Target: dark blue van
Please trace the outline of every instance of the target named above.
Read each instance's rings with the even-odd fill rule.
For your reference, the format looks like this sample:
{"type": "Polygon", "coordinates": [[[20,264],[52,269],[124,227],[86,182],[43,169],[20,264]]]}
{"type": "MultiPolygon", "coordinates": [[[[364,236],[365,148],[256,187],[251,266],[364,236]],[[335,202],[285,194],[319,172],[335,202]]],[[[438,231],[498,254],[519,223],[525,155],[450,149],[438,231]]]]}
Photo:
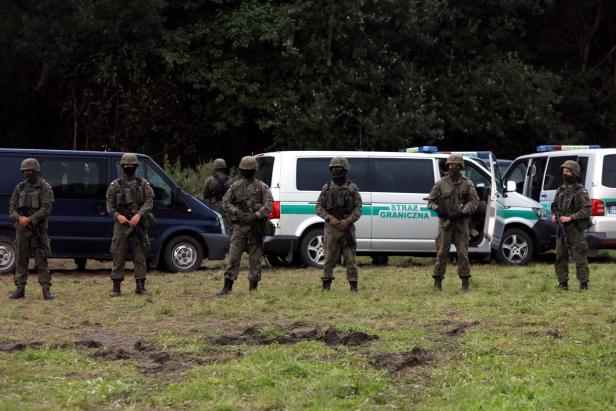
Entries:
{"type": "MultiPolygon", "coordinates": [[[[113,227],[113,221],[106,211],[105,196],[108,185],[122,173],[119,164],[122,153],[109,152],[14,149],[0,149],[0,274],[13,271],[15,264],[14,235],[14,223],[8,215],[10,197],[17,183],[23,180],[20,170],[21,161],[29,157],[35,157],[41,164],[41,176],[53,187],[55,201],[49,221],[49,232],[53,257],[74,259],[80,269],[84,269],[88,259],[111,259],[110,249],[113,227]]],[[[140,165],[136,173],[139,177],[147,179],[154,190],[155,198],[153,210],[157,223],[148,230],[152,245],[147,265],[175,272],[193,271],[199,268],[203,259],[223,260],[229,244],[222,216],[208,207],[200,200],[182,191],[158,164],[146,155],[138,154],[140,165]]]]}

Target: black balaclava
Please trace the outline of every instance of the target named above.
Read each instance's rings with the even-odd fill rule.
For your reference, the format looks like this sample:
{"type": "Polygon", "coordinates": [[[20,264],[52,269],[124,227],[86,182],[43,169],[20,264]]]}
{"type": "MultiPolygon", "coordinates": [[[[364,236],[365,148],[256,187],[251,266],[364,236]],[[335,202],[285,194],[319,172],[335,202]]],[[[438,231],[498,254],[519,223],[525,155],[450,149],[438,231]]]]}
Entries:
{"type": "Polygon", "coordinates": [[[133,177],[135,174],[137,167],[138,166],[123,166],[123,173],[128,177],[133,177]]]}
{"type": "Polygon", "coordinates": [[[253,178],[255,174],[255,170],[248,170],[240,169],[240,175],[245,179],[251,179],[253,178]]]}
{"type": "Polygon", "coordinates": [[[33,170],[27,170],[31,172],[27,172],[27,171],[23,173],[25,178],[28,182],[32,184],[38,182],[39,177],[39,173],[33,170]]]}
{"type": "Polygon", "coordinates": [[[449,175],[453,177],[457,177],[461,175],[461,168],[449,168],[448,171],[449,175]]]}
{"type": "Polygon", "coordinates": [[[335,183],[339,185],[344,183],[346,180],[346,175],[347,171],[342,168],[338,167],[332,167],[330,171],[331,171],[332,178],[335,183]]]}
{"type": "Polygon", "coordinates": [[[568,175],[563,174],[563,177],[565,184],[570,185],[576,183],[577,179],[577,177],[573,175],[570,176],[568,175]]]}

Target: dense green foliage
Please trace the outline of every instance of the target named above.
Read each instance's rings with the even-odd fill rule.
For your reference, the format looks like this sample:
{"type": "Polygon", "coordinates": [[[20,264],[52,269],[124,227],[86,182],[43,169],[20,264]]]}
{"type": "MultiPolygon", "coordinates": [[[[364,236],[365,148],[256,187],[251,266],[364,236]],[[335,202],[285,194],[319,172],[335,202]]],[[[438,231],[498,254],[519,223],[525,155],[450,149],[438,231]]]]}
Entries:
{"type": "Polygon", "coordinates": [[[616,15],[616,4],[609,0],[564,1],[548,0],[243,0],[100,0],[10,0],[0,3],[0,126],[3,131],[3,146],[125,150],[145,151],[162,161],[166,154],[192,166],[222,155],[234,163],[245,153],[277,149],[391,149],[422,144],[437,144],[444,149],[477,148],[491,149],[504,158],[522,154],[544,143],[598,143],[609,147],[616,143],[616,15]]]}

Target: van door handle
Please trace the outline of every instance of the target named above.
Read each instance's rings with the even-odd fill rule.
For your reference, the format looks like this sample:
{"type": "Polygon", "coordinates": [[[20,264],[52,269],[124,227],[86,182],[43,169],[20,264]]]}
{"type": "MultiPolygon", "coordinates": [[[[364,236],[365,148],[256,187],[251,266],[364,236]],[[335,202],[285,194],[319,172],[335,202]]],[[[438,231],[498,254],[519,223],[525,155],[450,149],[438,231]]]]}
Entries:
{"type": "Polygon", "coordinates": [[[429,201],[429,197],[424,197],[423,200],[425,201],[429,201]]]}
{"type": "Polygon", "coordinates": [[[107,214],[105,208],[102,204],[97,204],[95,207],[95,211],[97,215],[101,216],[105,216],[107,214]]]}
{"type": "Polygon", "coordinates": [[[543,194],[542,193],[541,198],[547,198],[547,194],[543,194]]]}

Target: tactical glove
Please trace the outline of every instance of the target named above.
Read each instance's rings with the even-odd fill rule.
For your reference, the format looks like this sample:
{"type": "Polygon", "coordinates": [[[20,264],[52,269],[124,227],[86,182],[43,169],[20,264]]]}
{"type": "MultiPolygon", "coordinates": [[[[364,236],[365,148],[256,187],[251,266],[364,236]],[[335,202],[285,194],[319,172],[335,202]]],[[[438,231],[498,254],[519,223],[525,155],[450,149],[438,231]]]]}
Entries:
{"type": "Polygon", "coordinates": [[[340,220],[337,226],[338,229],[341,230],[346,230],[351,225],[351,221],[348,219],[342,219],[344,220],[340,220]]]}
{"type": "Polygon", "coordinates": [[[329,223],[335,227],[337,227],[340,222],[341,221],[334,217],[331,217],[328,222],[329,223]]]}
{"type": "Polygon", "coordinates": [[[434,211],[436,212],[438,217],[441,218],[445,219],[449,218],[449,213],[443,207],[439,207],[434,211]]]}

